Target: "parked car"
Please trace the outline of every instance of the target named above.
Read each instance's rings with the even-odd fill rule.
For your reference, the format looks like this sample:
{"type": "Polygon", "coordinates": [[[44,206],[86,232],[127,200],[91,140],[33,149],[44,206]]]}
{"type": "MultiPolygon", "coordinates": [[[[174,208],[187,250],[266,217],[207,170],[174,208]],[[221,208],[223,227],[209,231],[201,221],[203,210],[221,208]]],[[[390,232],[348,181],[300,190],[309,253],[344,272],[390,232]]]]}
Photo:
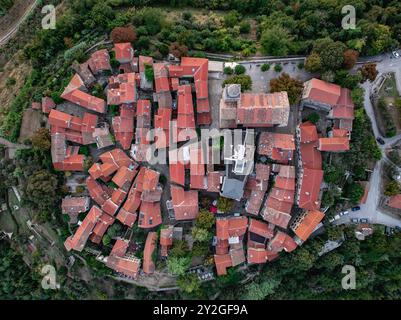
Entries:
{"type": "Polygon", "coordinates": [[[400,55],[397,51],[393,51],[392,54],[395,59],[397,59],[401,56],[400,55]]]}
{"type": "Polygon", "coordinates": [[[339,220],[341,216],[338,214],[334,216],[335,221],[336,220],[339,220]]]}
{"type": "Polygon", "coordinates": [[[376,140],[379,144],[384,145],[385,143],[385,142],[382,137],[378,137],[376,140]]]}
{"type": "Polygon", "coordinates": [[[351,223],[358,223],[358,219],[356,218],[351,218],[351,223]]]}
{"type": "Polygon", "coordinates": [[[351,209],[353,211],[359,211],[361,209],[360,206],[356,206],[351,209]]]}
{"type": "Polygon", "coordinates": [[[367,218],[363,218],[358,220],[360,221],[358,222],[363,223],[368,223],[368,219],[367,218]]]}
{"type": "Polygon", "coordinates": [[[343,211],[345,212],[340,212],[339,215],[341,216],[348,215],[349,211],[343,211]]]}

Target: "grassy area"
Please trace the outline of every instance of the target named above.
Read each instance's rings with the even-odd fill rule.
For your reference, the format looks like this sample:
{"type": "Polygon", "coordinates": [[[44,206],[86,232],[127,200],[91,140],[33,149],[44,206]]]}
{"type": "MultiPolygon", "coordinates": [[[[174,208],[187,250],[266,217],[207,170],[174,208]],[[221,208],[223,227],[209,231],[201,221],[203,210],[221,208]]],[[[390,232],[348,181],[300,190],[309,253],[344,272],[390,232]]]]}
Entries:
{"type": "Polygon", "coordinates": [[[380,97],[385,98],[394,98],[394,99],[399,97],[399,94],[397,88],[396,81],[394,73],[391,73],[389,78],[386,79],[380,91],[380,97]]]}

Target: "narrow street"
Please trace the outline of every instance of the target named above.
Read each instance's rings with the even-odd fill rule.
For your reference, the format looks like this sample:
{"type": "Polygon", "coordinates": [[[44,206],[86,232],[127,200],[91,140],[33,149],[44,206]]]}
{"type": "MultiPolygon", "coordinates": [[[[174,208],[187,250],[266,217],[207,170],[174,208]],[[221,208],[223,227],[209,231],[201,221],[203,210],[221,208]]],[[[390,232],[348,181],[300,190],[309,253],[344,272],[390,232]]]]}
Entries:
{"type": "MultiPolygon", "coordinates": [[[[340,219],[335,221],[334,224],[344,224],[351,223],[351,219],[367,219],[371,223],[380,224],[392,227],[396,226],[401,227],[401,217],[398,218],[383,212],[378,209],[378,203],[380,198],[381,180],[381,171],[384,162],[388,160],[386,155],[385,150],[401,139],[401,134],[391,138],[386,138],[382,137],[386,144],[382,145],[378,144],[382,152],[382,159],[377,163],[371,176],[370,184],[370,188],[367,200],[365,204],[360,205],[361,210],[352,212],[349,208],[349,214],[341,217],[340,219]]],[[[401,59],[391,59],[389,54],[377,57],[379,62],[377,62],[378,77],[382,74],[391,72],[395,73],[398,92],[401,96],[401,59]]],[[[370,82],[365,82],[362,86],[365,91],[365,95],[364,108],[372,124],[372,128],[375,138],[381,137],[379,132],[377,123],[370,97],[374,84],[370,82]]]]}

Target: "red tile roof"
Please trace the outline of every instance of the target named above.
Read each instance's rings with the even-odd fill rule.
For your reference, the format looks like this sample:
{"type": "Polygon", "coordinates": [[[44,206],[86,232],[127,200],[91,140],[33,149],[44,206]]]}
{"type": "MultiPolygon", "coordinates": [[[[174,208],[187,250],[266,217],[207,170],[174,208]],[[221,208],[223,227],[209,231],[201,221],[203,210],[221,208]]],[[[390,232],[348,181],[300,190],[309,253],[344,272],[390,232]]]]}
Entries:
{"type": "Polygon", "coordinates": [[[64,159],[64,161],[58,164],[54,163],[54,167],[58,170],[65,171],[84,171],[84,165],[85,157],[84,155],[78,154],[79,155],[74,155],[64,159]]]}
{"type": "Polygon", "coordinates": [[[97,51],[92,54],[90,59],[88,60],[89,66],[92,72],[95,74],[102,72],[102,71],[111,70],[110,59],[109,53],[106,49],[102,49],[97,51]]]}
{"type": "Polygon", "coordinates": [[[263,219],[275,225],[286,229],[291,218],[291,210],[293,204],[289,202],[285,202],[281,201],[269,196],[264,207],[261,212],[263,219]]]}
{"type": "Polygon", "coordinates": [[[246,232],[248,225],[248,219],[243,216],[239,217],[235,217],[220,219],[216,219],[216,235],[218,239],[222,240],[226,240],[231,237],[239,237],[243,236],[246,232]]]}
{"type": "Polygon", "coordinates": [[[113,202],[111,198],[109,198],[104,202],[102,206],[102,210],[109,214],[110,216],[114,216],[118,210],[120,206],[113,202]]]}
{"type": "Polygon", "coordinates": [[[170,87],[168,77],[168,71],[165,63],[154,63],[153,66],[155,82],[155,89],[157,93],[161,92],[170,91],[170,87]]]}
{"type": "Polygon", "coordinates": [[[350,149],[349,141],[348,137],[335,137],[331,138],[320,138],[319,141],[318,149],[321,151],[337,152],[346,151],[350,149]]]}
{"type": "Polygon", "coordinates": [[[180,129],[191,129],[195,128],[195,124],[193,104],[192,100],[191,85],[183,85],[178,87],[178,108],[177,127],[180,129]]]}
{"type": "Polygon", "coordinates": [[[60,98],[62,98],[89,110],[101,113],[106,113],[106,102],[102,99],[93,96],[77,88],[77,77],[81,80],[78,75],[75,75],[68,86],[65,89],[60,98]]]}
{"type": "Polygon", "coordinates": [[[59,111],[55,109],[52,109],[49,115],[49,124],[52,126],[59,128],[69,129],[77,131],[81,131],[82,129],[82,121],[80,118],[72,116],[66,113],[59,111]]]}
{"type": "Polygon", "coordinates": [[[312,123],[309,121],[303,122],[305,123],[300,124],[300,138],[301,143],[306,143],[316,141],[318,140],[318,136],[316,126],[312,123]]]}
{"type": "Polygon", "coordinates": [[[118,213],[116,217],[117,219],[118,220],[125,225],[126,225],[131,228],[132,228],[137,218],[137,214],[136,213],[132,213],[128,211],[123,208],[121,208],[118,213]]]}
{"type": "Polygon", "coordinates": [[[116,60],[123,64],[123,63],[127,63],[132,62],[134,55],[134,51],[132,47],[131,43],[116,43],[114,46],[113,51],[115,52],[115,56],[116,60]]]}
{"type": "Polygon", "coordinates": [[[303,217],[303,218],[297,227],[293,229],[295,233],[301,240],[306,241],[316,227],[324,217],[323,213],[317,210],[312,210],[307,212],[306,216],[303,217]]]}
{"type": "Polygon", "coordinates": [[[288,121],[290,107],[288,97],[286,92],[278,92],[269,94],[257,93],[241,93],[241,99],[237,108],[237,124],[240,124],[246,127],[269,127],[275,125],[286,125],[288,121]]]}
{"type": "Polygon", "coordinates": [[[153,259],[153,253],[156,248],[157,233],[155,232],[149,232],[147,236],[147,237],[143,254],[143,269],[144,273],[149,274],[150,274],[154,273],[155,269],[155,265],[153,259]]]}
{"type": "Polygon", "coordinates": [[[128,104],[136,102],[136,98],[137,94],[136,90],[135,73],[125,73],[127,74],[122,74],[115,77],[110,78],[109,82],[111,83],[107,92],[107,101],[109,105],[115,105],[128,104]]]}
{"type": "Polygon", "coordinates": [[[161,252],[161,256],[166,257],[168,256],[168,249],[172,246],[173,242],[173,234],[174,228],[173,226],[169,226],[161,230],[160,235],[160,242],[161,252]]]}
{"type": "Polygon", "coordinates": [[[263,264],[267,262],[267,261],[271,261],[278,257],[278,254],[265,249],[259,248],[248,248],[247,257],[247,259],[248,263],[253,264],[263,264]]]}
{"type": "Polygon", "coordinates": [[[186,191],[181,187],[171,185],[171,192],[172,202],[174,210],[175,216],[175,220],[179,221],[180,220],[194,220],[197,216],[199,211],[198,204],[198,191],[194,190],[186,191]]]}
{"type": "Polygon", "coordinates": [[[303,98],[309,99],[315,101],[330,105],[335,105],[339,99],[341,94],[341,87],[335,84],[329,83],[319,79],[314,78],[304,83],[304,94],[303,98]]]}
{"type": "Polygon", "coordinates": [[[89,208],[89,198],[87,197],[71,197],[69,196],[64,198],[63,197],[61,206],[63,214],[70,214],[77,215],[80,213],[85,212],[90,209],[89,208]]]}
{"type": "Polygon", "coordinates": [[[82,251],[95,225],[99,219],[102,214],[101,209],[96,206],[93,206],[87,215],[82,223],[78,228],[73,236],[68,237],[64,244],[67,251],[71,251],[72,249],[78,251],[82,251]]]}
{"type": "Polygon", "coordinates": [[[107,259],[106,265],[117,272],[134,279],[137,277],[139,270],[141,261],[137,258],[131,256],[119,257],[114,255],[110,255],[107,259]]]}
{"type": "Polygon", "coordinates": [[[93,229],[93,233],[91,234],[90,239],[93,243],[98,244],[100,244],[101,241],[109,226],[113,224],[115,219],[107,214],[103,213],[96,224],[95,228],[93,229]]]}
{"type": "Polygon", "coordinates": [[[111,199],[111,200],[119,206],[120,206],[125,199],[127,194],[127,192],[122,189],[115,189],[112,194],[111,199]]]}
{"type": "Polygon", "coordinates": [[[298,205],[301,208],[311,210],[316,210],[320,208],[319,196],[321,184],[323,180],[323,170],[316,170],[304,168],[300,190],[298,205]]]}
{"type": "Polygon", "coordinates": [[[161,224],[162,223],[162,219],[160,207],[160,203],[158,202],[142,202],[140,208],[139,214],[138,225],[141,228],[153,228],[161,224]]]}
{"type": "Polygon", "coordinates": [[[273,229],[266,223],[259,220],[254,219],[250,218],[249,221],[249,227],[248,231],[249,233],[253,233],[265,238],[272,238],[274,234],[273,229]]]}
{"type": "Polygon", "coordinates": [[[257,163],[255,164],[256,178],[261,181],[264,180],[269,180],[270,173],[271,169],[271,166],[268,164],[257,163]]]}
{"type": "Polygon", "coordinates": [[[144,192],[145,190],[154,191],[158,185],[160,176],[160,173],[154,170],[147,168],[146,169],[144,173],[143,184],[143,188],[144,192]]]}
{"type": "Polygon", "coordinates": [[[277,176],[275,182],[275,187],[277,188],[289,190],[295,190],[295,179],[291,178],[288,178],[277,176]]]}
{"type": "Polygon", "coordinates": [[[118,165],[120,168],[120,166],[124,166],[129,167],[134,163],[132,159],[131,159],[120,149],[114,149],[112,150],[104,153],[100,155],[100,158],[103,163],[114,163],[118,165]]]}
{"type": "Polygon", "coordinates": [[[213,172],[208,172],[207,177],[207,190],[208,192],[212,192],[219,193],[221,190],[221,179],[224,175],[224,172],[215,171],[213,172]]]}
{"type": "Polygon", "coordinates": [[[124,190],[128,191],[131,186],[131,184],[136,174],[136,171],[130,169],[125,166],[121,166],[118,170],[117,172],[112,179],[113,182],[118,186],[124,190]]]}
{"type": "Polygon", "coordinates": [[[117,239],[110,253],[111,256],[122,257],[126,254],[127,251],[129,246],[129,241],[124,239],[117,239]]]}
{"type": "Polygon", "coordinates": [[[227,268],[232,266],[232,260],[230,255],[229,254],[226,254],[222,255],[214,255],[214,258],[216,267],[217,275],[221,276],[222,275],[226,275],[227,273],[227,268]]]}
{"type": "Polygon", "coordinates": [[[52,98],[48,97],[43,97],[42,100],[42,112],[47,114],[51,112],[50,111],[56,107],[56,105],[52,98]]]}
{"type": "Polygon", "coordinates": [[[300,148],[300,153],[302,161],[302,165],[304,168],[315,169],[322,169],[322,157],[321,153],[316,147],[316,143],[314,142],[312,143],[301,143],[300,148]]]}
{"type": "Polygon", "coordinates": [[[292,159],[295,148],[295,140],[293,136],[294,135],[269,132],[262,132],[259,139],[258,152],[261,155],[265,155],[276,161],[280,163],[288,163],[288,161],[292,159]]]}
{"type": "Polygon", "coordinates": [[[103,205],[108,198],[109,200],[109,196],[107,192],[106,193],[106,188],[100,184],[95,180],[91,177],[86,178],[86,184],[90,195],[93,200],[99,205],[103,205]]]}

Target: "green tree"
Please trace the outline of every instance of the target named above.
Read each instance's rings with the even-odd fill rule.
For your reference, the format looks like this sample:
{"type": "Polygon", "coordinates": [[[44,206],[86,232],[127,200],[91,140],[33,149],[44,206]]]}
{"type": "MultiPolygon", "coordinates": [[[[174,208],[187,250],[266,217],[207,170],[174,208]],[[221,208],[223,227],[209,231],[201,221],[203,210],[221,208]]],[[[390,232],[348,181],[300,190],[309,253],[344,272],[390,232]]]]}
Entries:
{"type": "Polygon", "coordinates": [[[270,64],[264,63],[261,67],[261,71],[264,72],[268,71],[270,68],[270,64]]]}
{"type": "Polygon", "coordinates": [[[195,241],[201,242],[205,242],[211,239],[211,237],[209,231],[206,229],[195,226],[195,227],[192,228],[192,236],[195,241]]]}
{"type": "Polygon", "coordinates": [[[317,53],[320,57],[322,70],[326,71],[327,70],[334,70],[338,69],[343,65],[344,59],[344,52],[346,47],[343,43],[338,41],[334,41],[329,38],[324,38],[322,39],[318,39],[315,43],[312,52],[317,53]]]}
{"type": "Polygon", "coordinates": [[[237,75],[241,75],[245,73],[246,72],[246,68],[242,65],[238,64],[239,65],[236,65],[234,69],[234,73],[237,75]]]}
{"type": "Polygon", "coordinates": [[[298,79],[292,78],[286,73],[282,73],[279,77],[274,79],[270,80],[270,90],[273,94],[273,92],[278,92],[285,91],[287,92],[290,104],[293,105],[299,102],[302,94],[303,88],[303,82],[298,79]]]}
{"type": "Polygon", "coordinates": [[[183,275],[187,270],[190,267],[191,261],[190,257],[178,257],[170,256],[167,260],[167,267],[170,273],[174,275],[183,275]]]}
{"type": "Polygon", "coordinates": [[[215,218],[213,214],[214,213],[212,213],[206,209],[201,209],[196,219],[195,224],[197,227],[202,228],[208,230],[210,230],[215,223],[215,218]]]}
{"type": "Polygon", "coordinates": [[[225,26],[231,28],[238,24],[239,17],[238,12],[234,10],[232,10],[224,16],[224,22],[225,26]]]}
{"type": "Polygon", "coordinates": [[[393,196],[401,193],[401,189],[400,186],[397,181],[393,180],[392,180],[386,184],[384,194],[387,196],[393,196]]]}
{"type": "Polygon", "coordinates": [[[50,150],[51,146],[51,138],[49,130],[46,128],[39,128],[32,137],[31,139],[32,141],[32,145],[36,148],[42,151],[46,151],[50,150]]]}
{"type": "Polygon", "coordinates": [[[253,89],[252,88],[252,80],[250,76],[248,75],[236,75],[227,79],[223,82],[223,86],[227,84],[240,84],[241,86],[241,91],[245,91],[253,89]]]}
{"type": "Polygon", "coordinates": [[[262,32],[260,43],[261,42],[262,47],[263,51],[267,54],[277,56],[283,56],[287,55],[290,51],[291,41],[292,43],[293,39],[288,30],[278,25],[276,25],[262,32]]]}
{"type": "Polygon", "coordinates": [[[308,121],[313,122],[311,123],[316,124],[320,119],[320,115],[318,113],[314,112],[310,114],[309,114],[306,119],[308,121]]]}
{"type": "Polygon", "coordinates": [[[364,189],[359,183],[353,182],[352,183],[348,183],[345,187],[343,191],[343,196],[349,199],[352,204],[358,204],[360,201],[364,193],[364,189]]]}
{"type": "Polygon", "coordinates": [[[177,284],[183,292],[187,293],[188,294],[195,294],[199,292],[201,288],[201,283],[198,277],[195,273],[187,273],[189,274],[181,275],[177,280],[177,284]]]}
{"type": "Polygon", "coordinates": [[[186,241],[180,240],[178,240],[173,242],[173,245],[170,251],[170,256],[179,257],[183,257],[187,255],[188,255],[189,251],[188,245],[186,241]]]}
{"type": "Polygon", "coordinates": [[[26,198],[33,206],[42,210],[49,210],[54,208],[54,205],[58,198],[57,195],[57,180],[56,176],[45,170],[42,170],[35,172],[28,178],[26,190],[25,195],[26,198]]]}
{"type": "Polygon", "coordinates": [[[224,213],[227,213],[231,211],[233,207],[233,201],[230,199],[222,197],[221,196],[218,200],[217,206],[218,210],[224,213]]]}
{"type": "Polygon", "coordinates": [[[305,70],[306,70],[313,73],[315,72],[319,72],[322,68],[322,63],[321,58],[319,54],[315,52],[312,52],[307,58],[305,64],[305,70]]]}
{"type": "Polygon", "coordinates": [[[225,67],[223,71],[224,74],[228,75],[232,75],[234,72],[234,70],[230,67],[225,67]]]}
{"type": "Polygon", "coordinates": [[[243,297],[243,299],[248,300],[262,300],[267,296],[273,294],[275,290],[278,286],[280,283],[280,281],[276,279],[272,278],[263,281],[259,283],[257,282],[253,282],[245,286],[245,293],[243,297]]]}

